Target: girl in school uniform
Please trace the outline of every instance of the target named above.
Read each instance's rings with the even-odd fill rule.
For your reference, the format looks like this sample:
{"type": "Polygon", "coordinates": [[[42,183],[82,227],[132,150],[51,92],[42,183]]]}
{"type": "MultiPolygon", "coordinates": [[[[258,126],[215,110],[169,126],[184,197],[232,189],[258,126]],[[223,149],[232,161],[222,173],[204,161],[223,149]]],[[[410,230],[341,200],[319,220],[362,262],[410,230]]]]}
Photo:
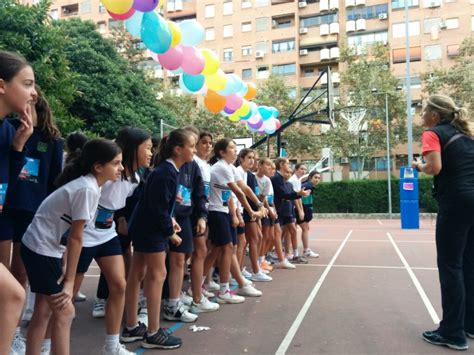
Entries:
{"type": "Polygon", "coordinates": [[[119,343],[119,338],[125,299],[125,291],[126,283],[125,268],[121,245],[114,223],[114,213],[125,206],[126,200],[133,192],[138,185],[140,178],[137,172],[140,168],[145,168],[149,166],[152,154],[151,149],[151,136],[145,131],[139,128],[127,127],[119,132],[115,141],[120,147],[122,151],[124,168],[120,180],[106,182],[102,188],[96,217],[94,223],[88,224],[84,231],[82,252],[79,259],[74,291],[78,291],[85,275],[93,259],[95,259],[107,282],[109,293],[105,310],[106,334],[103,355],[125,355],[133,353],[126,350],[124,346],[119,343]]]}
{"type": "Polygon", "coordinates": [[[138,203],[132,215],[129,225],[129,232],[133,241],[134,251],[131,268],[127,279],[126,296],[126,325],[123,329],[121,336],[122,341],[129,342],[142,340],[141,347],[148,348],[171,349],[180,347],[182,343],[181,339],[172,335],[160,326],[160,310],[163,285],[166,275],[165,259],[169,241],[176,245],[181,244],[181,238],[176,234],[181,230],[173,221],[173,217],[179,184],[179,170],[184,163],[193,161],[196,143],[194,134],[182,129],[177,129],[161,140],[158,155],[158,164],[148,177],[140,195],[138,203]],[[142,323],[138,322],[137,316],[140,285],[143,279],[148,308],[148,328],[142,323]]]}
{"type": "Polygon", "coordinates": [[[236,237],[231,224],[231,218],[229,212],[229,202],[233,193],[234,193],[249,215],[251,219],[262,218],[262,212],[255,212],[249,204],[244,193],[235,181],[234,172],[231,165],[236,159],[237,156],[235,143],[231,139],[225,138],[218,141],[214,148],[214,157],[215,163],[211,168],[211,176],[208,223],[209,227],[209,237],[214,247],[205,260],[204,274],[206,276],[220,253],[219,273],[220,279],[220,289],[217,296],[217,302],[222,304],[229,303],[241,303],[245,301],[244,297],[232,294],[229,287],[230,272],[232,261],[233,249],[236,242],[236,237]]]}
{"type": "Polygon", "coordinates": [[[100,188],[109,180],[114,181],[119,178],[123,169],[121,162],[122,158],[120,148],[113,142],[102,139],[90,140],[84,147],[81,156],[68,165],[58,179],[59,188],[42,202],[22,239],[21,254],[27,273],[31,291],[36,293],[35,307],[28,331],[27,338],[26,354],[31,355],[39,353],[50,319],[52,332],[52,352],[66,355],[70,354],[70,330],[75,311],[72,301],[74,284],[78,261],[81,252],[84,226],[94,221],[100,194],[100,188]],[[67,251],[65,270],[62,262],[63,255],[67,251]]]}
{"type": "Polygon", "coordinates": [[[27,141],[33,132],[33,127],[31,113],[31,104],[37,95],[35,88],[35,76],[32,68],[25,59],[14,53],[0,50],[0,335],[0,355],[6,355],[10,353],[13,338],[16,329],[16,335],[20,337],[20,330],[17,326],[25,298],[25,291],[8,270],[10,262],[11,240],[8,235],[4,239],[4,234],[6,219],[3,212],[8,186],[15,183],[20,172],[25,163],[25,153],[24,148],[27,141]],[[16,130],[4,117],[12,113],[19,113],[20,125],[16,130]]]}

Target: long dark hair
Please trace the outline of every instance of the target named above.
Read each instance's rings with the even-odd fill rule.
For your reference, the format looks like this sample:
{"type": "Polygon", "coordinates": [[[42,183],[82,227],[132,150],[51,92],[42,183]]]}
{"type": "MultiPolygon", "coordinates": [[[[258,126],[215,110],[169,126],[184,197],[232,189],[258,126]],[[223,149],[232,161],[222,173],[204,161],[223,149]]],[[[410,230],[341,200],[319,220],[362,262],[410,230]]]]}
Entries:
{"type": "Polygon", "coordinates": [[[82,148],[88,140],[87,136],[80,132],[76,131],[71,133],[66,137],[65,144],[66,151],[67,155],[65,161],[66,164],[77,158],[81,153],[82,148]]]}
{"type": "Polygon", "coordinates": [[[0,79],[1,79],[7,82],[11,81],[22,69],[31,65],[23,57],[15,53],[3,50],[0,50],[0,79]]]}
{"type": "Polygon", "coordinates": [[[135,170],[134,163],[138,163],[138,147],[147,140],[151,139],[151,135],[143,129],[132,127],[125,127],[119,131],[115,141],[120,147],[122,151],[122,162],[124,169],[122,172],[122,179],[126,178],[126,170],[131,174],[130,179],[132,183],[138,183],[136,178],[134,168],[135,170]]]}
{"type": "Polygon", "coordinates": [[[178,147],[184,147],[188,140],[190,136],[195,134],[185,129],[177,129],[172,131],[166,136],[162,138],[159,144],[158,150],[157,154],[155,158],[154,166],[156,166],[161,162],[172,157],[174,152],[174,148],[178,147]]]}
{"type": "Polygon", "coordinates": [[[121,151],[120,147],[112,141],[104,139],[94,139],[87,142],[82,149],[81,154],[67,164],[61,174],[56,181],[56,186],[59,187],[77,178],[94,172],[94,165],[98,164],[103,165],[113,160],[121,151]]]}
{"type": "Polygon", "coordinates": [[[234,165],[238,166],[241,165],[241,160],[245,159],[247,155],[248,155],[251,153],[255,153],[255,151],[253,149],[249,148],[245,148],[241,149],[238,155],[238,158],[234,165]]]}
{"type": "Polygon", "coordinates": [[[212,158],[210,159],[209,164],[212,165],[222,158],[221,152],[227,150],[227,148],[232,141],[233,143],[233,140],[229,138],[222,138],[215,143],[213,152],[214,154],[212,158]]]}
{"type": "Polygon", "coordinates": [[[46,139],[47,140],[51,141],[60,137],[60,132],[53,119],[53,115],[48,102],[43,93],[38,85],[35,85],[35,89],[37,93],[37,101],[35,105],[35,109],[37,117],[38,123],[38,127],[42,132],[46,139]]]}

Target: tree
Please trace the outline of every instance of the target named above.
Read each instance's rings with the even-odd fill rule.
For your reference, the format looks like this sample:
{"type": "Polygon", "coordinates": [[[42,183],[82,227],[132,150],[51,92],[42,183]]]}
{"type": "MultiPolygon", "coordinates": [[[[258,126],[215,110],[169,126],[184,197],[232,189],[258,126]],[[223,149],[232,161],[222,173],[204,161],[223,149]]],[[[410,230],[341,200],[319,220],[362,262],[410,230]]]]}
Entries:
{"type": "Polygon", "coordinates": [[[391,142],[402,143],[406,137],[405,130],[405,110],[402,94],[396,90],[399,83],[397,78],[393,76],[390,70],[387,47],[381,45],[375,45],[365,52],[359,55],[351,48],[342,49],[340,61],[347,67],[341,74],[340,101],[335,113],[337,126],[321,136],[324,146],[331,147],[334,155],[338,157],[351,157],[357,159],[358,172],[357,177],[361,179],[366,161],[380,151],[385,151],[385,139],[387,127],[381,122],[385,122],[385,93],[387,93],[389,102],[389,119],[391,138],[391,142]],[[367,124],[362,126],[358,135],[348,132],[347,122],[342,118],[340,109],[346,106],[359,106],[367,109],[365,120],[367,124]],[[373,89],[377,89],[378,96],[373,94],[373,89]]]}
{"type": "Polygon", "coordinates": [[[421,76],[424,86],[423,91],[429,94],[440,93],[444,93],[452,97],[458,105],[464,105],[472,110],[474,107],[474,55],[474,38],[466,38],[459,47],[459,55],[456,57],[454,65],[448,68],[442,66],[435,68],[429,70],[421,76]]]}

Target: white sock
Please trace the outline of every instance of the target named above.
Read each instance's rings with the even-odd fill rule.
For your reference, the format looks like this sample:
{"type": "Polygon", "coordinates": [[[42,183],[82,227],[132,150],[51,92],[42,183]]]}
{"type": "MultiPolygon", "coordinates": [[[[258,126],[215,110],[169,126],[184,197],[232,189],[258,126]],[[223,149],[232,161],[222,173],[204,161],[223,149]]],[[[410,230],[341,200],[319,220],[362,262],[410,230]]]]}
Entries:
{"type": "Polygon", "coordinates": [[[229,283],[220,283],[220,293],[223,294],[227,291],[229,290],[229,283]]]}
{"type": "Polygon", "coordinates": [[[134,330],[137,326],[138,328],[138,322],[136,325],[129,327],[131,326],[126,326],[127,330],[132,331],[130,330],[134,330]]]}
{"type": "Polygon", "coordinates": [[[259,262],[260,265],[265,259],[265,257],[263,256],[259,256],[259,260],[258,258],[259,262]]]}
{"type": "Polygon", "coordinates": [[[119,334],[115,334],[111,335],[106,335],[105,340],[105,350],[107,351],[111,351],[115,350],[118,346],[119,342],[119,334]]]}
{"type": "Polygon", "coordinates": [[[299,256],[299,249],[297,248],[298,249],[294,249],[294,256],[297,257],[299,256]]]}
{"type": "Polygon", "coordinates": [[[42,352],[46,352],[47,353],[51,352],[51,339],[45,338],[42,343],[42,349],[41,347],[42,352]]]}
{"type": "Polygon", "coordinates": [[[21,335],[21,327],[16,327],[15,336],[17,336],[21,335]]]}
{"type": "Polygon", "coordinates": [[[179,301],[179,297],[178,299],[168,299],[168,306],[174,308],[172,309],[176,309],[179,301]]]}

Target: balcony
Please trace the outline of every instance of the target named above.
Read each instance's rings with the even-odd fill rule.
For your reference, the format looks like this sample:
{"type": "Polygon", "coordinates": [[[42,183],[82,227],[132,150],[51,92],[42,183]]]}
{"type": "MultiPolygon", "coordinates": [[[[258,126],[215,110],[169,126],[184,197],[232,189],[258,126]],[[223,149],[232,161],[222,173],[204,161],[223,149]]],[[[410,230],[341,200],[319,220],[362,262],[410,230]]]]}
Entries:
{"type": "Polygon", "coordinates": [[[356,28],[356,22],[352,20],[346,22],[346,33],[355,32],[356,28]]]}
{"type": "Polygon", "coordinates": [[[299,64],[301,65],[316,64],[321,62],[320,51],[318,50],[304,49],[300,49],[300,53],[302,51],[306,51],[306,55],[300,55],[299,60],[299,64]]]}
{"type": "Polygon", "coordinates": [[[63,18],[73,16],[77,16],[79,12],[79,4],[77,3],[75,4],[74,4],[63,6],[61,8],[61,17],[63,18]]]}
{"type": "Polygon", "coordinates": [[[358,8],[360,6],[365,6],[366,4],[366,0],[355,0],[355,4],[358,8]]]}
{"type": "Polygon", "coordinates": [[[329,11],[329,0],[320,0],[320,12],[329,11]]]}
{"type": "Polygon", "coordinates": [[[340,28],[339,23],[335,22],[329,25],[329,32],[331,35],[335,35],[339,34],[340,30],[340,28]]]}
{"type": "Polygon", "coordinates": [[[366,30],[366,20],[364,19],[357,19],[356,22],[356,26],[355,26],[357,31],[362,31],[366,30]]]}
{"type": "Polygon", "coordinates": [[[339,8],[339,0],[330,0],[329,3],[329,9],[332,11],[337,11],[339,8]]]}
{"type": "Polygon", "coordinates": [[[345,7],[348,8],[353,8],[355,5],[355,0],[345,0],[345,7]]]}

